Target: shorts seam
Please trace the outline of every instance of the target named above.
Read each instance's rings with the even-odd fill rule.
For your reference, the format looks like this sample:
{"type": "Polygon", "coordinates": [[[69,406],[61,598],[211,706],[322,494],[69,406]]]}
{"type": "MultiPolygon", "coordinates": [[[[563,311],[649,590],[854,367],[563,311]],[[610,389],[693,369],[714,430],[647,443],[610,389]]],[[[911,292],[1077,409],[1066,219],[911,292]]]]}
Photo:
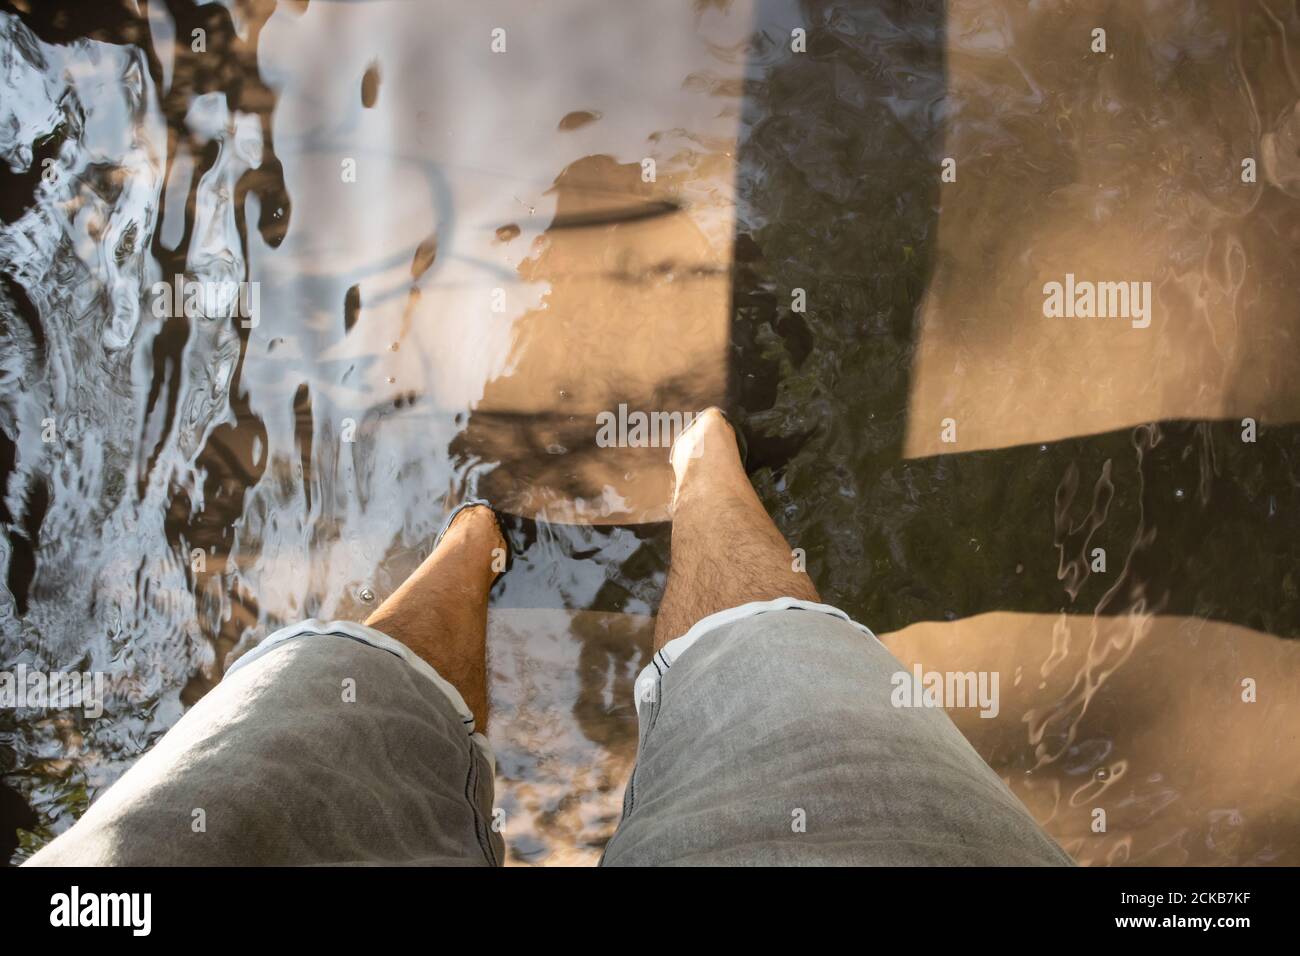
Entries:
{"type": "Polygon", "coordinates": [[[647,749],[650,737],[657,723],[658,716],[662,708],[662,699],[664,683],[663,672],[659,672],[656,682],[654,699],[651,703],[651,711],[644,732],[639,735],[638,751],[628,783],[627,798],[623,818],[628,818],[635,807],[636,801],[636,778],[642,763],[642,757],[647,749]]]}
{"type": "Polygon", "coordinates": [[[475,746],[472,740],[468,740],[467,755],[469,759],[469,769],[466,782],[465,795],[473,816],[473,823],[476,839],[488,865],[494,867],[499,865],[491,845],[491,840],[486,834],[486,826],[477,803],[479,771],[475,746]]]}

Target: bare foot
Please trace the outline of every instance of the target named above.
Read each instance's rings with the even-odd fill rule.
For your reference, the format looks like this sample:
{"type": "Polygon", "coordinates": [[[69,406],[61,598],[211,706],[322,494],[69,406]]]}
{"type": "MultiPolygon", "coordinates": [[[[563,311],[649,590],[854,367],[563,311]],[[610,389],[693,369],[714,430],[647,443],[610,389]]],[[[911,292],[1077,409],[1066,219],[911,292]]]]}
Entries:
{"type": "Polygon", "coordinates": [[[456,515],[435,550],[435,554],[444,547],[455,548],[465,547],[465,558],[471,561],[486,562],[493,581],[504,569],[504,560],[509,547],[502,535],[496,517],[491,508],[483,505],[469,505],[456,515]]]}
{"type": "Polygon", "coordinates": [[[708,494],[708,488],[735,487],[737,482],[750,486],[740,458],[734,429],[721,410],[714,406],[700,413],[678,437],[670,450],[670,460],[675,474],[674,507],[687,495],[708,494]]]}

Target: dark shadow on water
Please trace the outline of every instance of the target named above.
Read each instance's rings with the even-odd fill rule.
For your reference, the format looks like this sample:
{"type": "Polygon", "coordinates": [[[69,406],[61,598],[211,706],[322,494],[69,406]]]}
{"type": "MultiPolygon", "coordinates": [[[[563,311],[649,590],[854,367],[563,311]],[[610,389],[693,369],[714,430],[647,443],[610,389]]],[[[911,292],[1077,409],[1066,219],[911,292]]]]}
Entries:
{"type": "Polygon", "coordinates": [[[18,846],[18,830],[32,828],[38,823],[38,817],[19,792],[11,788],[0,779],[0,867],[9,866],[14,853],[18,846]]]}
{"type": "Polygon", "coordinates": [[[1300,559],[1292,517],[1300,505],[1296,479],[1300,427],[1266,428],[1256,445],[1242,444],[1238,422],[1171,422],[1027,447],[905,460],[902,454],[918,334],[916,316],[933,268],[946,90],[943,5],[901,3],[858,6],[814,3],[803,7],[810,30],[809,53],[768,68],[764,82],[749,85],[738,167],[742,221],[737,230],[732,363],[733,398],[749,436],[751,474],[773,516],[794,547],[802,548],[822,596],[883,633],[920,621],[954,619],[991,611],[1127,613],[1134,608],[1221,619],[1283,636],[1300,635],[1300,598],[1293,579],[1276,573],[1300,559]],[[1081,533],[1106,462],[1110,462],[1109,518],[1091,537],[1081,533]],[[807,313],[790,310],[790,289],[807,291],[807,313]],[[1090,574],[1093,548],[1107,554],[1106,570],[1090,574]]]}

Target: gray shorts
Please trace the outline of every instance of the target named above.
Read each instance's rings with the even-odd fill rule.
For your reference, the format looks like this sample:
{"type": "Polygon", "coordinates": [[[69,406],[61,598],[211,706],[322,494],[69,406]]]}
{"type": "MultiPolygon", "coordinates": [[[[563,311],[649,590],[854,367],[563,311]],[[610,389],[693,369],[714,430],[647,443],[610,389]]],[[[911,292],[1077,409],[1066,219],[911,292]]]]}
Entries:
{"type": "MultiPolygon", "coordinates": [[[[785,599],[714,614],[658,653],[637,684],[640,736],[637,764],[625,790],[623,818],[604,855],[603,865],[703,864],[1058,865],[1070,862],[938,708],[895,707],[892,693],[901,665],[871,634],[832,608],[785,599]]],[[[505,852],[493,806],[493,756],[456,691],[400,644],[365,627],[311,622],[279,632],[243,659],[68,830],[31,858],[30,865],[240,865],[385,864],[500,865],[505,852]]]]}

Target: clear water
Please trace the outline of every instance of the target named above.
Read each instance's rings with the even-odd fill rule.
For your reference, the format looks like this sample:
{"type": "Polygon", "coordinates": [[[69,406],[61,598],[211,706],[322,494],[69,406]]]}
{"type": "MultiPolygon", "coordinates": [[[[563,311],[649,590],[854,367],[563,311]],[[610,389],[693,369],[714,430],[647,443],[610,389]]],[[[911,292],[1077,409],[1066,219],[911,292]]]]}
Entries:
{"type": "Polygon", "coordinates": [[[0,710],[5,832],[20,823],[19,860],[65,827],[218,679],[229,656],[300,616],[362,618],[423,558],[455,489],[473,484],[517,513],[524,554],[492,606],[490,660],[499,797],[515,862],[590,862],[613,830],[636,739],[630,682],[644,659],[668,556],[665,450],[597,448],[594,415],[617,408],[685,410],[726,402],[745,426],[753,481],[825,596],[879,632],[903,661],[938,669],[997,669],[1005,690],[999,719],[953,718],[1053,834],[1083,863],[1297,863],[1297,577],[1299,398],[1292,248],[1300,233],[1295,4],[1187,2],[1112,4],[698,2],[613,11],[585,0],[548,4],[405,2],[25,3],[1,12],[0,449],[4,472],[0,663],[111,674],[105,716],[0,710]],[[1070,272],[1100,280],[1148,279],[1157,293],[1152,327],[1045,320],[1041,284],[1070,272]],[[154,284],[181,276],[210,290],[189,316],[155,312],[154,284]],[[257,288],[255,324],[220,284],[243,280],[257,288]],[[1241,441],[1243,417],[1258,421],[1258,441],[1241,441]]]}

